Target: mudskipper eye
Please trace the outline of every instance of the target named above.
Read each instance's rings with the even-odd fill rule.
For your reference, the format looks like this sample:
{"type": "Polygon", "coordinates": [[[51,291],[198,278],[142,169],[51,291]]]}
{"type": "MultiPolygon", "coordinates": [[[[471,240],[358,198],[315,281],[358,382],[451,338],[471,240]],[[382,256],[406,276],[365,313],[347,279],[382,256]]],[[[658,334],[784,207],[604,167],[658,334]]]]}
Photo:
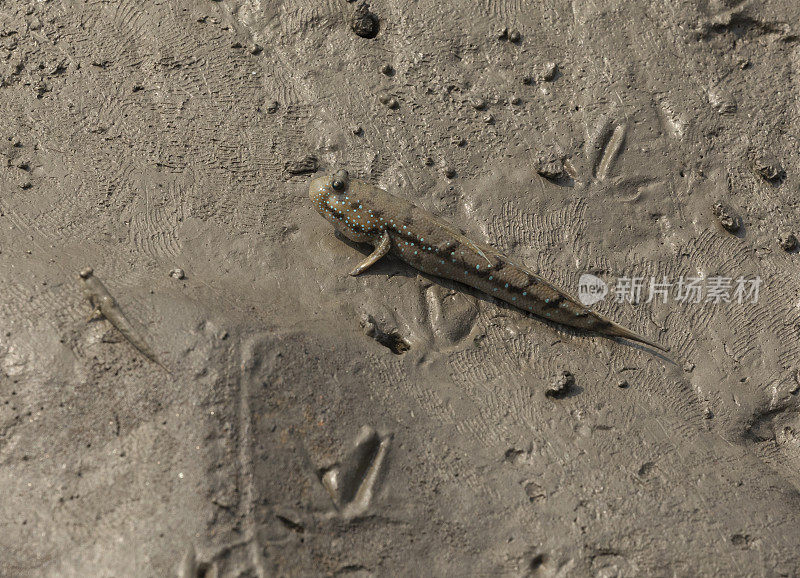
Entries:
{"type": "Polygon", "coordinates": [[[342,192],[347,186],[349,179],[349,175],[346,170],[342,169],[333,174],[332,179],[332,187],[336,192],[342,192]]]}

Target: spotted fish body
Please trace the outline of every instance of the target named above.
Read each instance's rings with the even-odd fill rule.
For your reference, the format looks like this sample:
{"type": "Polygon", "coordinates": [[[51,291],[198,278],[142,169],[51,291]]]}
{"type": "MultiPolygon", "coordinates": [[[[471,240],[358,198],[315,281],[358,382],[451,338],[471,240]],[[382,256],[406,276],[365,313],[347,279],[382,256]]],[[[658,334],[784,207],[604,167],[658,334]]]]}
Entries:
{"type": "Polygon", "coordinates": [[[350,178],[345,170],[313,180],[310,186],[309,195],[316,209],[344,236],[356,242],[370,243],[377,249],[350,274],[359,274],[389,252],[422,272],[460,282],[500,299],[518,308],[557,323],[606,335],[633,340],[666,351],[663,347],[589,310],[578,301],[528,269],[515,263],[491,247],[468,239],[458,228],[408,201],[362,181],[350,178]]]}

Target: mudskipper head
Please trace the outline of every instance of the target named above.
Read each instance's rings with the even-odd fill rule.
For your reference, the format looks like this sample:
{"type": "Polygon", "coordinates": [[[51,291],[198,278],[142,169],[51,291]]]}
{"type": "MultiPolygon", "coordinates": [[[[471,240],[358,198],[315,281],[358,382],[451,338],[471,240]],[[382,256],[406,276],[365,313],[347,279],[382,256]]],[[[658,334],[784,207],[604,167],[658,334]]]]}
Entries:
{"type": "Polygon", "coordinates": [[[377,220],[372,214],[371,210],[363,205],[359,192],[364,193],[364,188],[370,186],[355,180],[351,180],[346,170],[342,169],[328,176],[324,176],[313,180],[310,185],[309,196],[314,206],[320,214],[333,224],[336,229],[349,239],[358,242],[366,242],[374,240],[375,236],[379,234],[377,220]]]}
{"type": "Polygon", "coordinates": [[[329,175],[323,176],[312,180],[309,190],[309,196],[315,207],[321,214],[327,218],[326,209],[328,199],[332,196],[343,196],[348,187],[350,181],[348,172],[343,169],[329,175]]]}

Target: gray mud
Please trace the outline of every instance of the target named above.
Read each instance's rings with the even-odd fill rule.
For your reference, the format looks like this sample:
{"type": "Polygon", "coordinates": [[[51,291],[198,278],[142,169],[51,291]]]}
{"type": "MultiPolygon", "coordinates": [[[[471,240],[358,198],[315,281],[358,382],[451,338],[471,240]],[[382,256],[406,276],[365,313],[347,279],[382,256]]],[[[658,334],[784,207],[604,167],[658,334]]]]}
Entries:
{"type": "Polygon", "coordinates": [[[368,10],[344,1],[10,2],[0,10],[0,576],[271,576],[279,575],[792,576],[800,569],[800,268],[788,234],[800,235],[800,5],[793,0],[462,2],[373,0],[368,10]],[[436,212],[575,293],[582,272],[602,277],[761,276],[758,304],[601,301],[598,311],[669,348],[676,364],[635,347],[545,324],[457,285],[428,278],[389,258],[358,278],[347,276],[366,250],[341,241],[307,201],[311,176],[342,168],[436,212]],[[89,265],[169,372],[139,353],[106,319],[91,320],[77,273],[89,265]],[[566,370],[575,380],[546,396],[566,370]]]}

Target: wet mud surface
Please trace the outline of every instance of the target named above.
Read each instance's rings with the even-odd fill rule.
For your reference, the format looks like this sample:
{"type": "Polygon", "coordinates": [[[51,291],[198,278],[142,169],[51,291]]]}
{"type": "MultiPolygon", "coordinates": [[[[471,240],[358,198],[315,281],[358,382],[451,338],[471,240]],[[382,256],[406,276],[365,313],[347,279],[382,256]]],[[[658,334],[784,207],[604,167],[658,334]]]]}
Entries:
{"type": "Polygon", "coordinates": [[[645,2],[370,2],[128,2],[5,2],[0,12],[0,576],[180,576],[439,575],[586,576],[694,575],[792,576],[800,569],[800,273],[796,238],[800,233],[800,6],[790,0],[645,2]],[[652,300],[617,303],[612,293],[593,307],[613,319],[670,347],[671,358],[539,321],[452,282],[427,277],[388,257],[356,279],[346,275],[369,250],[339,239],[307,200],[310,179],[342,168],[440,215],[576,294],[582,273],[605,279],[761,278],[758,303],[652,300]],[[78,273],[88,266],[114,299],[114,320],[94,318],[78,273]],[[139,340],[159,363],[140,352],[118,328],[139,340]]]}

